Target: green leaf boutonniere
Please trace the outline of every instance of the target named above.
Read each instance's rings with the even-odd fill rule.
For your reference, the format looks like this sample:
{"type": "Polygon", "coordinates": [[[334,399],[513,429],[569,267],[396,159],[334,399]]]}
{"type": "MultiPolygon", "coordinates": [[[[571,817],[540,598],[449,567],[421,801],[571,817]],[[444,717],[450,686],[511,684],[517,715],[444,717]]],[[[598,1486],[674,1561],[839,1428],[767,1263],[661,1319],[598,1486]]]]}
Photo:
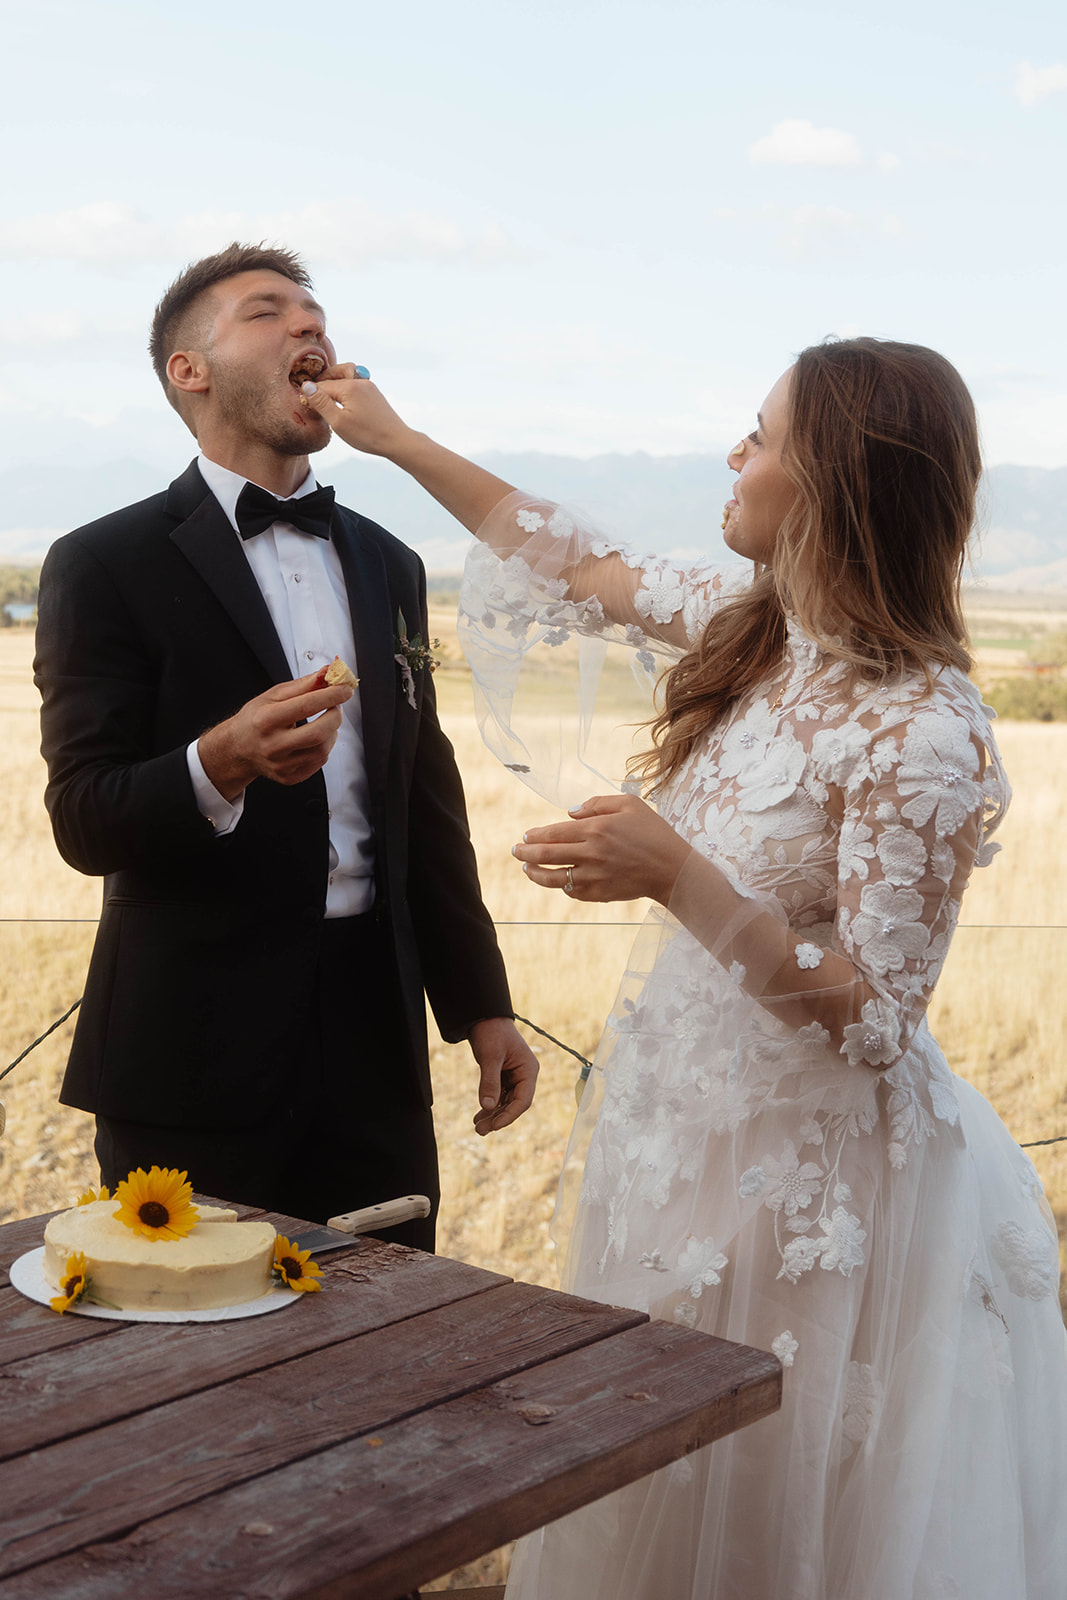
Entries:
{"type": "Polygon", "coordinates": [[[436,638],[425,644],[420,633],[409,639],[406,622],[402,610],[397,610],[397,632],[394,642],[396,649],[394,658],[399,666],[406,699],[412,709],[416,709],[414,673],[428,669],[432,673],[439,663],[432,652],[440,647],[440,640],[436,638]]]}

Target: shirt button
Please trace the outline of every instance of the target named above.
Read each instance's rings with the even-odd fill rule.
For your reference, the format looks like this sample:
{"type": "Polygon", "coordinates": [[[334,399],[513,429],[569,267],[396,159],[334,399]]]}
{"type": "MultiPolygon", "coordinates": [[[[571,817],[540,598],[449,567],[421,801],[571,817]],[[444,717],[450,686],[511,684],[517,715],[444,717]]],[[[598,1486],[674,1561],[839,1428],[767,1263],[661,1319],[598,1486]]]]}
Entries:
{"type": "Polygon", "coordinates": [[[301,575],[298,573],[293,575],[293,580],[296,584],[301,582],[301,575]]]}
{"type": "Polygon", "coordinates": [[[312,661],[314,658],[314,653],[309,650],[305,652],[306,658],[308,661],[312,661]]]}

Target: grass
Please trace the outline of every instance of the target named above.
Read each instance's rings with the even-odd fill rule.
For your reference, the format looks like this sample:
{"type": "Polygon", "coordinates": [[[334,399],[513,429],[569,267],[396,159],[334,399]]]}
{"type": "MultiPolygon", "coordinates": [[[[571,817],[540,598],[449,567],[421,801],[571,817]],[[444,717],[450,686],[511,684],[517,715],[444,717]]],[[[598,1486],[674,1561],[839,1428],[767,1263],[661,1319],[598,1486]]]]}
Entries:
{"type": "MultiPolygon", "coordinates": [[[[1067,959],[1067,931],[1061,928],[1067,878],[1060,838],[1067,773],[1067,727],[1003,722],[998,731],[1017,794],[1003,832],[1004,854],[971,882],[959,931],[932,1007],[930,1020],[954,1067],[984,1091],[1021,1141],[1067,1133],[1067,1077],[1061,1060],[1067,1020],[1062,972],[1067,959]]],[[[434,615],[430,630],[445,639],[445,662],[437,677],[443,717],[463,771],[487,904],[497,922],[519,1012],[584,1055],[591,1057],[631,944],[642,905],[586,906],[528,883],[509,851],[524,830],[557,814],[484,753],[471,709],[469,679],[458,663],[448,613],[434,615]]],[[[41,801],[43,770],[37,750],[36,695],[29,680],[30,640],[21,629],[0,633],[0,723],[9,777],[0,798],[0,1069],[67,1008],[80,991],[99,904],[99,885],[68,869],[54,850],[41,801]]],[[[430,1029],[444,1180],[441,1249],[450,1254],[549,1285],[557,1281],[547,1234],[558,1172],[573,1113],[577,1062],[536,1036],[530,1037],[542,1060],[542,1085],[536,1110],[503,1136],[481,1141],[472,1131],[476,1078],[466,1046],[447,1046],[430,1029]]],[[[56,1093],[73,1025],[68,1022],[3,1083],[10,1128],[0,1144],[0,1219],[60,1206],[93,1177],[90,1118],[57,1105],[56,1093]]],[[[1067,1144],[1032,1152],[1067,1233],[1067,1144]]],[[[608,684],[621,718],[637,719],[641,706],[628,675],[608,684]]],[[[624,729],[603,761],[619,771],[631,740],[624,729]]],[[[554,684],[543,685],[540,713],[547,722],[554,684]]]]}

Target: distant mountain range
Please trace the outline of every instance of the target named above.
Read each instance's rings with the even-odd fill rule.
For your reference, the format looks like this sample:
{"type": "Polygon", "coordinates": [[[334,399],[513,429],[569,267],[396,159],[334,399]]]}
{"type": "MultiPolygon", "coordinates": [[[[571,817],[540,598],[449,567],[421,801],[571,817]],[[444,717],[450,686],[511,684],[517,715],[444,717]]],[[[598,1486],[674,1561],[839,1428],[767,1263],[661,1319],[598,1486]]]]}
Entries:
{"type": "MultiPolygon", "coordinates": [[[[606,529],[642,549],[688,555],[706,552],[725,554],[720,538],[721,507],[730,494],[731,475],[720,458],[710,455],[651,456],[641,453],[604,455],[588,459],[533,453],[486,453],[481,462],[502,478],[546,497],[575,505],[606,529]]],[[[1067,590],[1067,468],[1051,470],[1005,464],[988,472],[973,571],[984,586],[1008,590],[1067,590]]],[[[119,459],[95,465],[13,467],[0,473],[0,562],[38,562],[55,537],[108,511],[159,491],[167,475],[136,459],[119,459]]],[[[430,572],[458,571],[468,541],[456,523],[403,474],[374,458],[354,457],[322,475],[335,484],[340,499],[392,530],[420,551],[430,572]]],[[[186,463],[176,456],[174,476],[186,463]]]]}

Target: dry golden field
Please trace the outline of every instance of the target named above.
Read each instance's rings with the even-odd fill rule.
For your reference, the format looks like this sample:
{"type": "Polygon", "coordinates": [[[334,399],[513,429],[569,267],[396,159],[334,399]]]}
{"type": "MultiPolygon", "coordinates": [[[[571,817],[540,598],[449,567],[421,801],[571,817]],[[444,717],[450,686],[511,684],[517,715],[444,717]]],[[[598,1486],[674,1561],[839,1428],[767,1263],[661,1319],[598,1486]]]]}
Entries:
{"type": "MultiPolygon", "coordinates": [[[[956,941],[933,1006],[932,1021],[953,1066],[983,1089],[1021,1142],[1067,1133],[1067,1067],[1063,1060],[1067,1018],[1067,850],[1062,843],[1067,772],[1067,726],[1001,723],[997,732],[1016,792],[996,862],[972,881],[956,941]]],[[[457,660],[449,614],[436,614],[433,627],[445,640],[445,663],[437,678],[443,718],[463,770],[487,903],[499,924],[518,1011],[585,1055],[592,1055],[643,906],[582,906],[528,884],[509,850],[524,828],[552,819],[554,812],[484,753],[471,709],[469,678],[457,660]]],[[[79,995],[99,903],[99,885],[68,869],[54,850],[41,800],[43,769],[37,749],[37,699],[30,680],[31,636],[20,628],[0,631],[0,717],[8,776],[0,800],[0,1070],[79,995]]],[[[466,1047],[445,1045],[432,1036],[445,1188],[441,1247],[445,1252],[545,1283],[555,1282],[547,1229],[558,1171],[573,1112],[577,1062],[535,1036],[530,1040],[542,1053],[542,1086],[534,1112],[502,1136],[481,1141],[472,1130],[475,1078],[466,1047]]],[[[9,1124],[0,1146],[0,1220],[65,1204],[78,1185],[93,1179],[90,1118],[57,1105],[56,1090],[73,1024],[67,1023],[0,1086],[9,1124]]],[[[1067,1148],[1066,1144],[1032,1151],[1067,1234],[1067,1148]]],[[[619,688],[620,717],[638,714],[619,688]]]]}
{"type": "MultiPolygon", "coordinates": [[[[984,1091],[1020,1142],[1067,1135],[1067,982],[1067,854],[1063,797],[1067,792],[1067,724],[1000,724],[997,735],[1016,790],[998,859],[974,878],[930,1018],[953,1067],[984,1091]]],[[[524,829],[552,819],[554,813],[484,753],[472,713],[469,678],[455,648],[452,616],[441,609],[431,621],[445,642],[437,683],[443,718],[464,774],[486,900],[499,926],[518,1011],[585,1055],[592,1055],[643,906],[583,906],[527,883],[509,849],[524,829]]],[[[66,868],[53,847],[41,799],[44,771],[38,752],[37,698],[30,677],[32,637],[21,629],[0,630],[0,721],[7,779],[0,800],[0,1070],[79,996],[99,904],[99,885],[66,868]]],[[[502,1135],[481,1141],[471,1129],[477,1077],[465,1046],[445,1046],[431,1030],[444,1191],[439,1248],[447,1254],[549,1286],[558,1282],[548,1235],[555,1188],[573,1113],[577,1062],[532,1034],[543,1064],[539,1098],[532,1113],[502,1135]]],[[[0,1143],[0,1221],[62,1206],[94,1180],[91,1118],[58,1105],[57,1092],[73,1024],[69,1021],[0,1085],[9,1123],[0,1143]]],[[[999,614],[977,618],[975,632],[998,635],[980,655],[983,677],[1018,665],[1018,618],[999,614]]],[[[1067,1241],[1067,1142],[1031,1151],[1067,1241]]],[[[450,1576],[448,1584],[500,1581],[504,1555],[450,1576]]],[[[640,715],[622,677],[609,683],[621,723],[640,715]]],[[[544,714],[550,714],[552,685],[544,684],[544,714]]],[[[630,734],[620,730],[619,753],[628,749],[630,734]]]]}

